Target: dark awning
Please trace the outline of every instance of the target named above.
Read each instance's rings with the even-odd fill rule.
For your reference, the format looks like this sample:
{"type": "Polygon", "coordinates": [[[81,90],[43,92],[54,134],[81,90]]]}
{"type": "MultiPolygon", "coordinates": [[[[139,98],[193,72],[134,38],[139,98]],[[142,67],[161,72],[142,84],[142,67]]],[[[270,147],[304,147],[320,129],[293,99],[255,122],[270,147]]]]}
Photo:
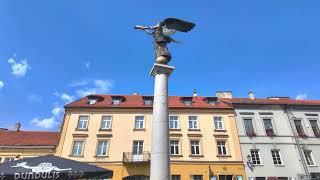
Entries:
{"type": "Polygon", "coordinates": [[[112,177],[113,173],[111,170],[106,169],[93,165],[63,158],[54,156],[40,156],[42,157],[28,158],[4,163],[0,164],[0,180],[25,179],[75,179],[98,178],[108,178],[112,177]]]}

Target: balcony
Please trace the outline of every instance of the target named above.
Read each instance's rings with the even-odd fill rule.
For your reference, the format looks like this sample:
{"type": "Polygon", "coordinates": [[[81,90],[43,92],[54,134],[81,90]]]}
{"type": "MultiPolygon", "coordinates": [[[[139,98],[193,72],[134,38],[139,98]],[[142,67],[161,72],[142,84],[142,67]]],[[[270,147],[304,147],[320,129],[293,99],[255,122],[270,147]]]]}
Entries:
{"type": "Polygon", "coordinates": [[[150,153],[147,151],[145,151],[141,154],[137,154],[139,155],[134,154],[131,152],[124,152],[123,155],[123,163],[149,163],[150,161],[150,153]]]}

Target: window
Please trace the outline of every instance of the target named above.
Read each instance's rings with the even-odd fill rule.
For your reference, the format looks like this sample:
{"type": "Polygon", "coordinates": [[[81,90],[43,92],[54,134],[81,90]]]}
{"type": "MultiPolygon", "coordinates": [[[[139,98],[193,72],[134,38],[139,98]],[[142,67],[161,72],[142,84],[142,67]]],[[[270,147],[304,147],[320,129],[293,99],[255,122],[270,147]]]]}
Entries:
{"type": "Polygon", "coordinates": [[[245,118],[243,119],[246,132],[247,135],[250,136],[255,136],[254,127],[253,128],[252,118],[245,118]]]}
{"type": "Polygon", "coordinates": [[[76,140],[75,142],[74,140],[72,151],[72,156],[81,156],[83,153],[83,149],[84,141],[82,140],[76,140]]]}
{"type": "Polygon", "coordinates": [[[214,122],[215,130],[222,130],[223,129],[223,125],[222,118],[221,116],[217,116],[215,117],[214,118],[214,122]]]}
{"type": "Polygon", "coordinates": [[[191,178],[191,180],[203,180],[203,176],[201,175],[192,175],[191,178]]]}
{"type": "Polygon", "coordinates": [[[101,125],[101,129],[111,129],[111,123],[112,117],[110,116],[103,116],[102,119],[101,125]]]}
{"type": "Polygon", "coordinates": [[[317,119],[309,119],[309,121],[315,136],[318,137],[320,137],[320,131],[317,123],[317,119]]]}
{"type": "Polygon", "coordinates": [[[181,176],[179,175],[172,175],[171,178],[171,180],[181,180],[181,176]]]}
{"type": "Polygon", "coordinates": [[[136,116],[135,119],[135,129],[143,129],[144,127],[144,116],[136,116]]]}
{"type": "Polygon", "coordinates": [[[312,151],[310,150],[305,150],[304,153],[306,161],[308,166],[315,166],[315,163],[313,159],[312,151]]]}
{"type": "Polygon", "coordinates": [[[133,152],[132,150],[133,155],[142,155],[143,153],[143,141],[134,141],[133,144],[133,152]]]}
{"type": "Polygon", "coordinates": [[[301,120],[294,120],[294,122],[297,132],[300,137],[306,136],[306,134],[304,132],[301,120]]]}
{"type": "Polygon", "coordinates": [[[282,165],[281,155],[280,154],[280,150],[271,150],[272,157],[274,165],[282,165]]]}
{"type": "Polygon", "coordinates": [[[102,140],[98,141],[98,143],[97,156],[107,156],[108,148],[108,141],[106,140],[102,140]]]}
{"type": "Polygon", "coordinates": [[[219,175],[219,180],[232,180],[233,178],[232,177],[234,176],[230,175],[219,175]]]}
{"type": "Polygon", "coordinates": [[[261,165],[260,155],[259,154],[259,150],[252,150],[254,149],[250,150],[250,151],[252,162],[254,165],[261,165]]]}
{"type": "Polygon", "coordinates": [[[170,124],[170,129],[179,129],[179,121],[178,116],[171,116],[169,117],[170,121],[169,126],[170,124]]]}
{"type": "Polygon", "coordinates": [[[198,125],[197,116],[189,116],[189,129],[198,129],[198,125]]]}
{"type": "Polygon", "coordinates": [[[171,155],[179,155],[180,154],[179,147],[179,141],[177,140],[171,140],[170,143],[170,149],[171,155]]]}
{"type": "Polygon", "coordinates": [[[200,155],[200,144],[199,140],[192,140],[191,142],[190,140],[191,150],[191,155],[200,155]]]}
{"type": "Polygon", "coordinates": [[[122,99],[121,97],[112,97],[112,104],[115,105],[119,105],[121,103],[122,99]]]}
{"type": "Polygon", "coordinates": [[[97,101],[97,99],[89,99],[89,100],[88,104],[92,105],[96,103],[97,101]]]}
{"type": "Polygon", "coordinates": [[[87,116],[80,116],[79,119],[77,129],[87,129],[88,127],[88,121],[89,117],[87,116]]]}
{"type": "Polygon", "coordinates": [[[144,105],[148,105],[149,106],[153,104],[153,98],[151,97],[145,97],[143,98],[144,104],[144,105]]]}
{"type": "Polygon", "coordinates": [[[226,146],[226,141],[222,141],[221,140],[217,141],[218,154],[221,155],[227,155],[226,146]]]}
{"type": "Polygon", "coordinates": [[[268,136],[273,136],[274,134],[274,132],[272,122],[273,121],[269,118],[264,118],[263,121],[266,133],[268,136]]]}

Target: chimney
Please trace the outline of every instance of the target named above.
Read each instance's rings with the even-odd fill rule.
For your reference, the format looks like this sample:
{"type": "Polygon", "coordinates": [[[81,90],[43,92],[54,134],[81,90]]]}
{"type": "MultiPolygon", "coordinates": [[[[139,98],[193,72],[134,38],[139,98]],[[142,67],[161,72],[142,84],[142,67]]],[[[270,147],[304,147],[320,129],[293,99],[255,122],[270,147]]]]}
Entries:
{"type": "Polygon", "coordinates": [[[230,98],[228,99],[232,98],[232,91],[217,91],[216,93],[216,97],[221,98],[230,98]]]}
{"type": "Polygon", "coordinates": [[[255,93],[251,91],[248,93],[248,97],[250,100],[254,100],[255,99],[254,94],[255,93]]]}
{"type": "Polygon", "coordinates": [[[193,97],[197,97],[197,92],[195,88],[193,92],[193,97]]]}
{"type": "Polygon", "coordinates": [[[21,125],[21,123],[19,122],[17,123],[15,123],[14,130],[16,131],[20,131],[21,125]]]}

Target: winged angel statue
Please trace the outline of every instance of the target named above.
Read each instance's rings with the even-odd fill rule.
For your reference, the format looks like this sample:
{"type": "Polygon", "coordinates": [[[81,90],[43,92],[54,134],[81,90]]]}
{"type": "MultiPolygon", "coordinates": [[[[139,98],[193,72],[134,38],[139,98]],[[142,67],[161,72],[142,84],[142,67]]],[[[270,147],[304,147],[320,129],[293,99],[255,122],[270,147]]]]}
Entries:
{"type": "Polygon", "coordinates": [[[136,26],[133,28],[143,30],[150,35],[152,35],[154,39],[154,43],[156,63],[164,64],[168,64],[168,63],[171,59],[171,55],[167,47],[167,43],[174,42],[176,43],[179,42],[170,37],[172,35],[177,31],[183,32],[187,32],[191,30],[195,27],[194,23],[189,22],[174,18],[166,18],[166,19],[161,22],[160,22],[155,26],[136,26]]]}

